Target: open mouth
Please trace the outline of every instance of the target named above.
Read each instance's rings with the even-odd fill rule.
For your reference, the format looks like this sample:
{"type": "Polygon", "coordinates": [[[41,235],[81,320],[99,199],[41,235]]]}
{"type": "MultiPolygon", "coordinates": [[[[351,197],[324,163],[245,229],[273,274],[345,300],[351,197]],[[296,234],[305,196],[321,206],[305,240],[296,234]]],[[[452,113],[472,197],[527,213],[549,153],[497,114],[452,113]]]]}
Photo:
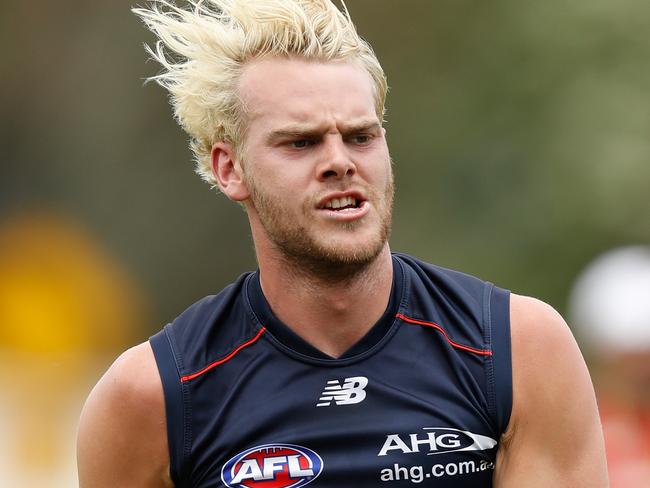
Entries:
{"type": "Polygon", "coordinates": [[[370,211],[370,203],[363,197],[361,193],[355,192],[346,192],[332,195],[321,201],[317,208],[328,218],[334,219],[340,221],[351,221],[363,218],[370,211]]]}
{"type": "Polygon", "coordinates": [[[342,211],[350,209],[355,209],[360,207],[362,201],[358,199],[351,196],[339,198],[334,198],[326,202],[323,208],[330,210],[337,211],[342,211]]]}

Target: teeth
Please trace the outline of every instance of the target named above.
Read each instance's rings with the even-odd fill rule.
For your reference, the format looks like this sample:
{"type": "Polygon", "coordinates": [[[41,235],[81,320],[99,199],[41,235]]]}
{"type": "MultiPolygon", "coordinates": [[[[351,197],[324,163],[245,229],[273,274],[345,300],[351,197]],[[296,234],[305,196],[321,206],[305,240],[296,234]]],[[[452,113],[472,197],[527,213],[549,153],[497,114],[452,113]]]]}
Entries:
{"type": "Polygon", "coordinates": [[[356,206],[357,202],[355,198],[348,196],[349,197],[335,198],[329,201],[325,204],[325,208],[330,209],[339,209],[348,206],[356,206]]]}

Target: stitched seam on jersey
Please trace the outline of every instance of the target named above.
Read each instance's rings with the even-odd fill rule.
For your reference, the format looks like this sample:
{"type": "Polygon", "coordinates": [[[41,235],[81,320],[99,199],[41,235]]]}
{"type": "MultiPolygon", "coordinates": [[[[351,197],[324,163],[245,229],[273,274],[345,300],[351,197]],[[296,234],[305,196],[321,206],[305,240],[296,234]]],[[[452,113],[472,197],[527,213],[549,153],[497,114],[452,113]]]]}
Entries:
{"type": "Polygon", "coordinates": [[[402,297],[399,304],[398,309],[398,313],[402,313],[404,311],[408,309],[408,304],[410,300],[410,291],[411,293],[410,284],[410,280],[407,279],[407,270],[404,268],[406,267],[399,255],[394,254],[397,262],[400,266],[402,273],[402,297]]]}
{"type": "Polygon", "coordinates": [[[209,364],[200,370],[194,373],[183,376],[180,378],[182,383],[186,383],[200,376],[214,368],[225,363],[236,356],[243,349],[252,345],[259,340],[262,335],[266,330],[266,329],[263,325],[255,336],[241,344],[234,349],[224,357],[209,364]]]}
{"type": "MultiPolygon", "coordinates": [[[[192,408],[189,387],[186,383],[181,382],[181,388],[183,400],[183,451],[180,470],[178,474],[182,486],[186,486],[191,476],[192,468],[191,463],[192,433],[192,408]]],[[[178,348],[171,330],[169,330],[166,334],[179,371],[179,377],[185,368],[183,360],[178,348]]]]}
{"type": "MultiPolygon", "coordinates": [[[[486,371],[487,390],[488,398],[488,411],[495,424],[495,432],[498,431],[498,418],[496,394],[496,387],[494,369],[494,359],[491,355],[485,363],[486,371]]],[[[492,350],[492,335],[493,329],[491,303],[492,294],[495,286],[490,283],[486,288],[483,295],[483,311],[484,333],[487,346],[492,350]]]]}
{"type": "Polygon", "coordinates": [[[445,339],[452,347],[482,356],[491,356],[493,351],[489,350],[479,349],[459,343],[450,338],[444,328],[434,322],[408,317],[400,313],[395,316],[400,319],[408,323],[426,326],[433,328],[441,333],[445,339]]]}

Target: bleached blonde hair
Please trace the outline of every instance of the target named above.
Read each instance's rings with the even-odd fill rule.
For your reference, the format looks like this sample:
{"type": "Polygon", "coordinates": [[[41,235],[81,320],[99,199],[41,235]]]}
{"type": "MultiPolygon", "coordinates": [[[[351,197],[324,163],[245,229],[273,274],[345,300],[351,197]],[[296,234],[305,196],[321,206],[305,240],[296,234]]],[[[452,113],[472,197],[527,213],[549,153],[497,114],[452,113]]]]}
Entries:
{"type": "Polygon", "coordinates": [[[146,46],[147,50],[163,67],[163,72],[151,78],[169,91],[176,119],[190,137],[190,145],[197,163],[196,171],[205,180],[216,187],[216,182],[211,167],[211,148],[215,142],[227,142],[232,144],[237,154],[242,152],[246,120],[244,107],[238,95],[238,83],[245,64],[253,59],[265,56],[298,56],[308,59],[325,61],[352,60],[360,61],[373,80],[375,91],[375,106],[378,117],[383,120],[387,82],[382,68],[370,46],[358,35],[345,5],[342,12],[329,0],[188,0],[184,9],[167,0],[153,0],[147,8],[132,9],[159,39],[154,47],[146,46]]]}

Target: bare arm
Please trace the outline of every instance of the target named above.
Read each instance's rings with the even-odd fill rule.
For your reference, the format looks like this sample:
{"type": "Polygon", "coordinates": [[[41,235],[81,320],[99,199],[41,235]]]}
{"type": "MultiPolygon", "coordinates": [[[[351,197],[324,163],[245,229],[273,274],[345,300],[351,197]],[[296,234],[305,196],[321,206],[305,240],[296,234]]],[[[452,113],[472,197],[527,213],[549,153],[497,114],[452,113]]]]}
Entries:
{"type": "Polygon", "coordinates": [[[127,351],[118,358],[93,389],[85,404],[80,420],[77,449],[80,488],[164,488],[173,486],[169,476],[169,460],[167,442],[165,410],[162,386],[150,345],[143,343],[127,351]]]}
{"type": "Polygon", "coordinates": [[[566,323],[550,306],[532,298],[511,295],[511,323],[513,375],[513,407],[510,423],[497,456],[497,464],[494,479],[496,488],[516,487],[597,488],[608,486],[603,436],[590,376],[578,347],[566,323]]]}

